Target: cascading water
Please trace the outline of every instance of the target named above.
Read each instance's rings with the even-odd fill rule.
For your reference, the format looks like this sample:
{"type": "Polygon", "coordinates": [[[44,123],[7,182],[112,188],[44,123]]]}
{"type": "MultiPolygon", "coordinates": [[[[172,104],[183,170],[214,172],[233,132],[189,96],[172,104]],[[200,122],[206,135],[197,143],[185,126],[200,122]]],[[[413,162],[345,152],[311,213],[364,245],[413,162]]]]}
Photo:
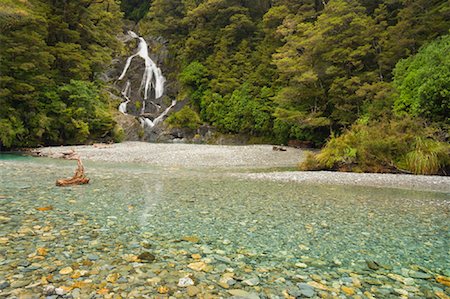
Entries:
{"type": "MultiPolygon", "coordinates": [[[[143,96],[140,121],[142,126],[152,128],[159,124],[172,108],[176,105],[176,100],[172,101],[171,105],[164,110],[159,116],[155,117],[153,121],[147,117],[141,116],[145,113],[146,103],[149,99],[152,87],[155,95],[154,100],[161,98],[164,92],[164,87],[165,79],[161,71],[149,56],[147,42],[132,31],[129,31],[128,34],[131,38],[140,40],[136,53],[128,57],[124,68],[118,79],[122,81],[125,77],[133,59],[137,56],[141,57],[145,63],[145,67],[138,92],[140,96],[143,90],[143,96]]],[[[125,101],[119,105],[119,111],[125,114],[127,113],[127,105],[131,100],[131,84],[128,79],[121,93],[125,101]]],[[[150,100],[150,104],[154,105],[159,112],[160,105],[150,100]]]]}

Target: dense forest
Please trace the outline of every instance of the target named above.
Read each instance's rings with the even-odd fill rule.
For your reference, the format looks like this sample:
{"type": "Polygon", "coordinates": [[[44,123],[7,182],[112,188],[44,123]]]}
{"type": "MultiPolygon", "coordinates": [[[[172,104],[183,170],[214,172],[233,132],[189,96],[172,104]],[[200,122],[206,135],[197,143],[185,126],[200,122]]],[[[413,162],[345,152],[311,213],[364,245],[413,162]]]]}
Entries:
{"type": "Polygon", "coordinates": [[[0,108],[0,142],[4,147],[83,143],[92,140],[118,139],[118,129],[111,114],[116,108],[111,102],[99,77],[113,58],[123,54],[123,46],[116,37],[123,32],[123,22],[135,21],[140,35],[166,39],[170,55],[165,61],[166,77],[177,82],[177,99],[187,105],[167,119],[169,126],[195,129],[205,122],[224,134],[246,134],[262,142],[285,144],[290,140],[306,141],[323,148],[319,154],[311,156],[301,167],[305,169],[334,169],[358,171],[400,171],[416,173],[446,173],[449,167],[450,85],[450,1],[434,0],[155,0],[70,0],[64,1],[42,0],[0,0],[0,108]]]}

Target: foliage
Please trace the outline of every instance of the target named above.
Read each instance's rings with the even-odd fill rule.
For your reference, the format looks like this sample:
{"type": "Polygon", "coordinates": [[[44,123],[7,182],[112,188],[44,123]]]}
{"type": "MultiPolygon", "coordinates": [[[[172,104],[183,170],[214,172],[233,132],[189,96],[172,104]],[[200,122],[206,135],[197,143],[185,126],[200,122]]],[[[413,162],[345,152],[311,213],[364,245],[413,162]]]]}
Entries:
{"type": "Polygon", "coordinates": [[[166,121],[171,127],[180,128],[182,128],[197,129],[201,123],[200,118],[197,113],[187,106],[184,106],[181,110],[174,113],[169,116],[166,121]]]}
{"type": "Polygon", "coordinates": [[[395,100],[394,107],[397,113],[405,113],[415,116],[421,116],[433,121],[446,122],[450,124],[450,35],[446,35],[424,47],[415,55],[399,62],[394,71],[394,82],[399,92],[399,97],[395,100]]]}
{"type": "Polygon", "coordinates": [[[433,174],[444,173],[450,165],[448,157],[450,153],[450,146],[439,137],[438,130],[424,125],[424,121],[407,117],[405,118],[378,121],[371,123],[357,123],[340,136],[332,136],[320,153],[309,157],[305,163],[301,165],[301,169],[331,169],[349,171],[377,172],[406,171],[418,174],[433,174]]]}
{"type": "Polygon", "coordinates": [[[120,52],[120,45],[115,36],[121,27],[121,13],[115,0],[95,1],[86,0],[70,1],[31,0],[21,1],[8,1],[0,7],[1,20],[0,25],[0,107],[0,145],[5,147],[34,146],[41,144],[83,143],[91,139],[106,138],[111,135],[113,124],[109,106],[100,91],[97,83],[90,83],[109,63],[114,54],[120,52]]]}
{"type": "Polygon", "coordinates": [[[412,151],[408,152],[405,157],[405,161],[404,162],[407,169],[415,174],[435,174],[446,167],[450,166],[450,146],[446,143],[438,142],[434,140],[417,137],[415,141],[415,145],[412,151]]]}

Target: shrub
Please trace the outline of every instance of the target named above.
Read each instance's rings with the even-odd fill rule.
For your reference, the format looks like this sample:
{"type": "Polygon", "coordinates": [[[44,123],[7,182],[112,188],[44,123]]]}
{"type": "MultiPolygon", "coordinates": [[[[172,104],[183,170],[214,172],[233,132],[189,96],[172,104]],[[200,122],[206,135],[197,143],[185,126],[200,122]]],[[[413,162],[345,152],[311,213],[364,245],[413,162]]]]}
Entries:
{"type": "Polygon", "coordinates": [[[197,113],[187,106],[185,106],[180,110],[170,115],[166,120],[168,124],[172,127],[178,128],[182,128],[197,129],[200,125],[201,123],[200,118],[197,113]]]}
{"type": "Polygon", "coordinates": [[[375,121],[371,123],[358,122],[340,136],[332,136],[322,150],[317,154],[309,157],[300,165],[300,169],[307,170],[327,169],[344,171],[385,172],[410,172],[418,174],[434,174],[443,173],[450,164],[448,157],[450,146],[446,143],[439,139],[438,129],[431,126],[427,127],[422,119],[405,117],[405,118],[375,121]]]}

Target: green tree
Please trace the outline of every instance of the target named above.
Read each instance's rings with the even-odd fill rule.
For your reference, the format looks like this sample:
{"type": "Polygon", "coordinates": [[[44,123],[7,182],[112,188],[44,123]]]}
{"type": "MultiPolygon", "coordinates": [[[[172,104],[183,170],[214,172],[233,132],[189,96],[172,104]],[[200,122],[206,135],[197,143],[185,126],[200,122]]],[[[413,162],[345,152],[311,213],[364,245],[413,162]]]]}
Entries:
{"type": "Polygon", "coordinates": [[[406,113],[413,116],[421,116],[433,121],[450,123],[450,35],[446,35],[421,48],[417,54],[401,61],[397,63],[394,73],[394,82],[399,94],[394,104],[395,111],[399,113],[406,113]]]}

